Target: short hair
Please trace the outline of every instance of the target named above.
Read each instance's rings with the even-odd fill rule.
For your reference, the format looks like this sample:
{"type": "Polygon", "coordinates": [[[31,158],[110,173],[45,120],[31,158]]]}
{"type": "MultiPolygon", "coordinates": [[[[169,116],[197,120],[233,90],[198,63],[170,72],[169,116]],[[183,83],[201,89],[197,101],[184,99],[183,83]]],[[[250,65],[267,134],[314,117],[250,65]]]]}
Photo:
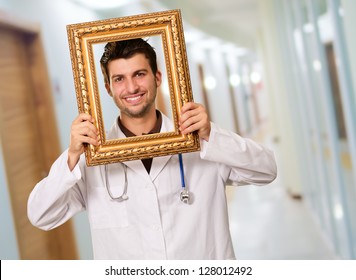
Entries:
{"type": "Polygon", "coordinates": [[[104,52],[100,60],[100,64],[101,68],[104,78],[104,82],[109,84],[110,82],[108,71],[108,63],[113,60],[122,58],[126,59],[130,58],[139,53],[144,54],[147,59],[149,60],[149,64],[154,74],[156,74],[158,70],[157,65],[157,60],[156,53],[153,47],[145,40],[141,38],[133,39],[119,41],[109,42],[105,45],[104,52]]]}

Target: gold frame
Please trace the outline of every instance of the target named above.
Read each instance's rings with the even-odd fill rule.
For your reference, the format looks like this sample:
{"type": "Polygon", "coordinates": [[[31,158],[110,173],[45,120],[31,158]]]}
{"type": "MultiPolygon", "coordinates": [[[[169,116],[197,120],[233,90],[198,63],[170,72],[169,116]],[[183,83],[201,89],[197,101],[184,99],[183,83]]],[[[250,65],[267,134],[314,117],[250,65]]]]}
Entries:
{"type": "Polygon", "coordinates": [[[178,121],[182,106],[188,102],[193,101],[182,22],[180,10],[170,10],[168,11],[144,14],[119,18],[67,25],[67,30],[78,108],[79,113],[89,113],[95,120],[94,125],[98,128],[101,141],[101,146],[87,145],[85,150],[87,166],[127,161],[201,150],[199,138],[196,132],[185,135],[180,134],[178,121]],[[171,102],[172,120],[174,124],[174,131],[170,132],[110,140],[105,139],[103,120],[95,68],[92,44],[113,41],[147,37],[160,35],[162,40],[171,102]]]}

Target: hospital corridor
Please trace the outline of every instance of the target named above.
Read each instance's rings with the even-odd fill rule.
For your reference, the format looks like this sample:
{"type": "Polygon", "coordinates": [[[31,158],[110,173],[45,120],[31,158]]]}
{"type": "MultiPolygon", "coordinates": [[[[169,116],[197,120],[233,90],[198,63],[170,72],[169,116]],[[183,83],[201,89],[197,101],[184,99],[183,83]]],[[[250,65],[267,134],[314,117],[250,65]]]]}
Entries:
{"type": "Polygon", "coordinates": [[[331,260],[340,258],[333,251],[313,214],[310,211],[300,199],[293,199],[286,193],[280,183],[276,182],[271,184],[267,187],[262,189],[241,187],[235,191],[231,190],[234,196],[229,204],[230,214],[230,225],[237,259],[250,260],[331,260]]]}
{"type": "MultiPolygon", "coordinates": [[[[356,260],[356,33],[356,0],[207,0],[201,1],[179,0],[64,0],[58,1],[36,0],[0,0],[0,260],[93,260],[91,226],[86,212],[81,212],[54,230],[45,231],[34,228],[27,216],[27,200],[36,183],[48,175],[53,162],[69,147],[71,126],[78,113],[77,94],[79,83],[75,83],[69,38],[68,25],[175,10],[179,10],[183,25],[185,53],[177,54],[187,60],[188,82],[194,101],[204,106],[211,121],[218,126],[246,138],[252,139],[273,151],[278,173],[276,179],[268,185],[236,185],[229,181],[225,189],[231,238],[237,260],[356,260]]],[[[173,40],[161,43],[160,37],[145,35],[156,51],[158,65],[162,72],[162,83],[158,88],[156,104],[159,110],[172,119],[176,110],[171,75],[167,53],[175,51],[173,40]]],[[[101,103],[104,128],[108,128],[117,117],[119,111],[111,99],[101,76],[100,63],[85,71],[91,75],[99,93],[104,92],[98,101],[93,98],[84,104],[101,103]]],[[[94,44],[88,59],[96,60],[104,44],[94,44]]],[[[76,58],[86,60],[86,54],[77,52],[76,58]]]]}

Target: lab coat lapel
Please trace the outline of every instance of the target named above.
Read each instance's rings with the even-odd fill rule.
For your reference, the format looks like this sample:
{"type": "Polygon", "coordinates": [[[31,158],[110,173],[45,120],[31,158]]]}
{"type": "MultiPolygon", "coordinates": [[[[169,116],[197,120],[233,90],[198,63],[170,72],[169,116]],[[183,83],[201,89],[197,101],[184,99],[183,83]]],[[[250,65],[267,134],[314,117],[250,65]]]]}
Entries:
{"type": "Polygon", "coordinates": [[[147,172],[141,160],[133,160],[135,161],[131,161],[123,162],[126,166],[132,170],[137,174],[150,181],[151,180],[148,173],[147,172]]]}
{"type": "MultiPolygon", "coordinates": [[[[155,179],[160,173],[166,165],[171,158],[173,156],[169,155],[171,156],[166,156],[153,158],[153,160],[150,172],[150,176],[152,181],[156,180],[155,179]]],[[[174,131],[174,127],[172,121],[164,115],[162,113],[162,123],[161,132],[165,132],[174,131]]]]}
{"type": "Polygon", "coordinates": [[[137,174],[148,180],[153,182],[155,179],[160,173],[166,165],[172,156],[166,156],[162,157],[159,157],[153,158],[153,160],[151,168],[150,173],[148,174],[141,160],[123,162],[127,167],[131,169],[137,174]]]}
{"type": "Polygon", "coordinates": [[[156,180],[155,179],[160,173],[166,165],[172,156],[165,156],[163,157],[159,157],[153,158],[153,160],[150,172],[150,176],[152,181],[156,180]]]}
{"type": "MultiPolygon", "coordinates": [[[[130,161],[124,162],[125,165],[139,175],[151,181],[155,180],[155,179],[160,173],[166,165],[172,156],[165,156],[153,158],[152,166],[151,167],[150,174],[148,174],[142,162],[139,160],[130,161]]],[[[110,130],[108,134],[108,139],[122,138],[126,137],[120,129],[118,125],[117,126],[117,119],[110,130]]],[[[162,113],[162,123],[161,132],[165,132],[174,131],[174,127],[172,121],[164,115],[162,113]]]]}
{"type": "MultiPolygon", "coordinates": [[[[122,163],[132,170],[137,174],[150,181],[151,180],[141,160],[136,160],[132,161],[127,161],[122,163]]],[[[117,123],[117,118],[109,131],[106,138],[110,139],[123,138],[127,138],[124,134],[120,129],[117,123]]]]}

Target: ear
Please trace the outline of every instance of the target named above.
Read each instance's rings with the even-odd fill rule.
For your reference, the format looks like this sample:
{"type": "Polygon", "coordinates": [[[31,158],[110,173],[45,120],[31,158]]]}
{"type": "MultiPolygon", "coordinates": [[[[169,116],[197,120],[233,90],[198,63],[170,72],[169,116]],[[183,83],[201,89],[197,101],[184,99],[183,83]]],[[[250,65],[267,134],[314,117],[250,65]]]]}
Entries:
{"type": "Polygon", "coordinates": [[[112,92],[111,94],[110,85],[107,83],[105,83],[105,87],[107,91],[107,92],[112,98],[112,92]]]}
{"type": "Polygon", "coordinates": [[[162,73],[158,70],[156,73],[155,77],[156,81],[156,85],[158,88],[161,84],[162,80],[162,73]]]}

